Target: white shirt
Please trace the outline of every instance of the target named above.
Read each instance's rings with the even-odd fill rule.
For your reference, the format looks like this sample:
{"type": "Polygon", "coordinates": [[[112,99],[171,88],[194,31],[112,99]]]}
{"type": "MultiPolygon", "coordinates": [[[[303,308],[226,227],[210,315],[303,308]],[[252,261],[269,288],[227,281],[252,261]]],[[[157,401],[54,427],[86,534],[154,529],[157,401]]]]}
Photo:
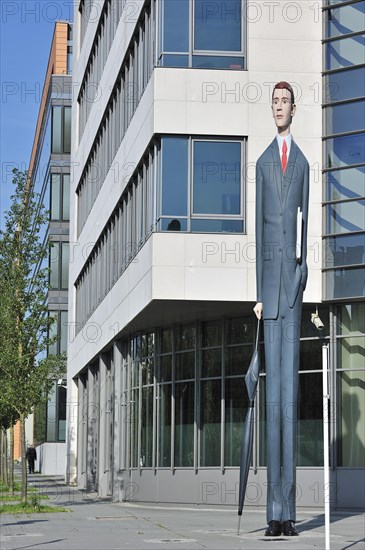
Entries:
{"type": "Polygon", "coordinates": [[[278,134],[277,135],[277,141],[279,148],[280,159],[282,159],[282,149],[284,140],[286,141],[287,147],[287,159],[289,159],[290,149],[292,140],[292,136],[290,132],[288,136],[283,137],[278,134]]]}

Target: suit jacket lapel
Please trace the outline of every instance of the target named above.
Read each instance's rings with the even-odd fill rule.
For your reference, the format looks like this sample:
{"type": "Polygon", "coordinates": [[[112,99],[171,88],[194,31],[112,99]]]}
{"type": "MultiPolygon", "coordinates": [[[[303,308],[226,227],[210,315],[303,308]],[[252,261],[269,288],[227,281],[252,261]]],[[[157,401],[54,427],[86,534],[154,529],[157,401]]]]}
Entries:
{"type": "Polygon", "coordinates": [[[277,190],[280,202],[282,203],[281,189],[282,171],[281,162],[278,145],[276,136],[271,144],[271,147],[273,166],[274,177],[276,182],[277,190]]]}
{"type": "Polygon", "coordinates": [[[297,168],[296,163],[296,159],[298,151],[298,147],[292,139],[287,167],[284,175],[282,176],[287,184],[285,188],[286,191],[283,193],[283,197],[282,199],[284,205],[286,199],[289,189],[294,173],[297,168]]]}

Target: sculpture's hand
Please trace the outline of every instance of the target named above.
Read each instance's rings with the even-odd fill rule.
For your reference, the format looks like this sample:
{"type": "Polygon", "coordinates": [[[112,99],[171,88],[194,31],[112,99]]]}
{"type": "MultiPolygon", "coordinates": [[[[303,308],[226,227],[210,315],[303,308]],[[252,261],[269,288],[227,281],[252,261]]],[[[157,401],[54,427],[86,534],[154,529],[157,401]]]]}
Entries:
{"type": "Polygon", "coordinates": [[[258,302],[253,309],[254,312],[257,318],[257,319],[261,319],[262,315],[263,305],[261,302],[258,302]]]}

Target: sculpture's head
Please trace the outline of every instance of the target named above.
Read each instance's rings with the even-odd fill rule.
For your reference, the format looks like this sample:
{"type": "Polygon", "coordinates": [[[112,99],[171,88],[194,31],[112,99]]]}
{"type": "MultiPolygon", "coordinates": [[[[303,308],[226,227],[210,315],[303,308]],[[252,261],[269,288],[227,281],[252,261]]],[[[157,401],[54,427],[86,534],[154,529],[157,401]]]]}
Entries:
{"type": "Polygon", "coordinates": [[[293,87],[285,81],[281,81],[275,85],[272,95],[272,111],[274,120],[279,131],[283,131],[288,130],[291,124],[293,116],[295,115],[296,109],[293,87]]]}

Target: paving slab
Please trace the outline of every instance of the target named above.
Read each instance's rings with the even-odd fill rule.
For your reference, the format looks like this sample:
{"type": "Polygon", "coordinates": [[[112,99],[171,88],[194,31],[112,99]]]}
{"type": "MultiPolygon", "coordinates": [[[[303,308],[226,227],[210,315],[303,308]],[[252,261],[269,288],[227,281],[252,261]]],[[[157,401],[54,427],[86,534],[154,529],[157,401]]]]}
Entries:
{"type": "MultiPolygon", "coordinates": [[[[49,497],[47,504],[65,507],[71,510],[67,513],[0,515],[1,526],[0,545],[1,550],[41,549],[66,550],[85,550],[116,549],[151,550],[158,549],[191,550],[282,549],[306,550],[311,549],[325,549],[324,510],[303,508],[297,511],[299,537],[263,537],[266,525],[265,510],[261,508],[245,508],[242,518],[240,535],[237,535],[237,514],[235,508],[198,507],[190,506],[118,503],[98,499],[96,494],[86,493],[65,485],[60,477],[30,476],[30,483],[49,497]]],[[[331,550],[365,550],[365,514],[359,511],[331,511],[331,550]]]]}

